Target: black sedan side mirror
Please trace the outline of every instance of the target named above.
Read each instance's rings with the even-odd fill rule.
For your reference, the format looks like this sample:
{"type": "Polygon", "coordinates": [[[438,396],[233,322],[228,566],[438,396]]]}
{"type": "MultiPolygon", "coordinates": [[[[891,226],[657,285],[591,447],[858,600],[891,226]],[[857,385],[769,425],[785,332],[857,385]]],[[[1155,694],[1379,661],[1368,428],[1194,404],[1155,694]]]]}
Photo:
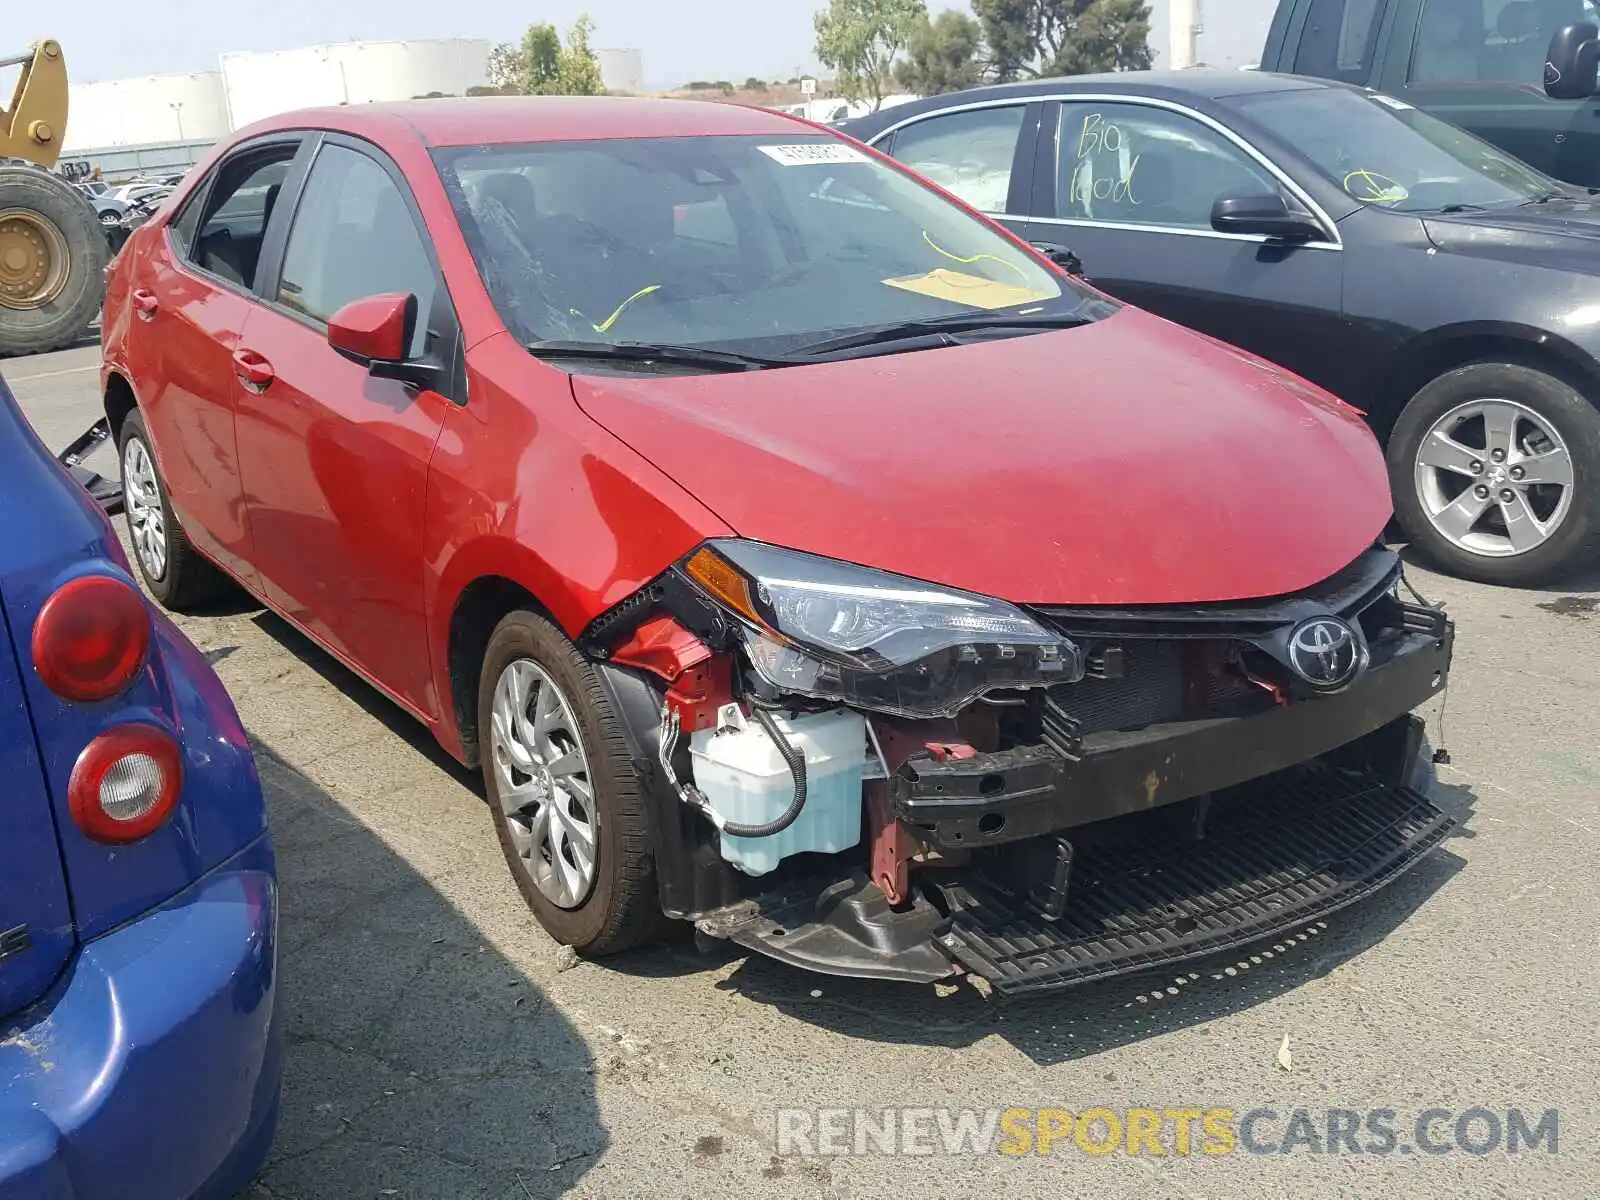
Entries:
{"type": "Polygon", "coordinates": [[[1595,94],[1600,83],[1600,27],[1590,22],[1563,27],[1555,33],[1550,44],[1545,65],[1545,91],[1551,98],[1572,100],[1583,99],[1595,94]]]}
{"type": "Polygon", "coordinates": [[[1285,198],[1280,194],[1271,195],[1222,197],[1215,202],[1211,216],[1212,228],[1218,232],[1264,236],[1290,241],[1312,241],[1325,236],[1319,224],[1309,216],[1291,211],[1285,198]]]}

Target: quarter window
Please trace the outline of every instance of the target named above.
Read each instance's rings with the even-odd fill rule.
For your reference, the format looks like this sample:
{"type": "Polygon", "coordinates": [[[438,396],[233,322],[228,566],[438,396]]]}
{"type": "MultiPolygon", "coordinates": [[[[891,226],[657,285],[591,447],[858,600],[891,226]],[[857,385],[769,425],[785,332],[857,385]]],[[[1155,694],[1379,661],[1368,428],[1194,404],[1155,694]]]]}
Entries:
{"type": "Polygon", "coordinates": [[[897,131],[891,148],[894,157],[982,212],[1005,213],[1013,167],[1025,109],[1021,105],[971,110],[933,117],[897,131]]]}
{"type": "Polygon", "coordinates": [[[427,349],[427,321],[437,289],[436,274],[403,194],[386,170],[368,155],[339,145],[326,145],[320,150],[311,171],[289,235],[276,299],[283,305],[323,323],[348,302],[379,294],[409,292],[417,296],[419,317],[410,353],[419,358],[427,349]]]}
{"type": "Polygon", "coordinates": [[[1055,214],[1064,219],[1210,231],[1213,205],[1222,196],[1279,194],[1281,185],[1229,140],[1192,118],[1162,109],[1123,104],[1068,102],[1061,105],[1055,214]]]}

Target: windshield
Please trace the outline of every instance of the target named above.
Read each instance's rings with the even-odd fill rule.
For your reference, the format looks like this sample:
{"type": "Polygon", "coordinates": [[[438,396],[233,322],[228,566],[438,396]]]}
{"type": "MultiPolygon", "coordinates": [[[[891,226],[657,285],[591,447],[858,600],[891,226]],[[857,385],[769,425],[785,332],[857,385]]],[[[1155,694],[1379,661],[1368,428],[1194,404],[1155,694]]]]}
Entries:
{"type": "Polygon", "coordinates": [[[830,335],[905,322],[1017,308],[1032,313],[1090,308],[1098,300],[923,185],[837,139],[804,134],[779,137],[722,136],[503,145],[437,151],[438,164],[484,281],[504,321],[524,342],[655,343],[773,355],[830,335]]]}
{"type": "Polygon", "coordinates": [[[1485,142],[1402,101],[1378,94],[1332,88],[1268,93],[1236,99],[1232,102],[1257,123],[1308,158],[1357,201],[1403,212],[1433,212],[1452,207],[1488,207],[1529,202],[1562,190],[1558,183],[1485,142]]]}

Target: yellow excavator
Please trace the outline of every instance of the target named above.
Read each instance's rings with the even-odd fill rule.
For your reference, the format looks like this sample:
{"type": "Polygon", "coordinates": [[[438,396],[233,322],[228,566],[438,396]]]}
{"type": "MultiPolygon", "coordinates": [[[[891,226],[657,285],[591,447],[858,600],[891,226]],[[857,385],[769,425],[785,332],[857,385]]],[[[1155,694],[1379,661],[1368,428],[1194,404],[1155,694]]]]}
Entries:
{"type": "Polygon", "coordinates": [[[22,67],[10,106],[0,112],[0,289],[0,355],[40,353],[70,345],[81,338],[101,311],[109,244],[92,208],[78,188],[52,171],[60,156],[68,114],[68,76],[60,44],[46,39],[22,54],[0,59],[0,68],[22,67]]]}

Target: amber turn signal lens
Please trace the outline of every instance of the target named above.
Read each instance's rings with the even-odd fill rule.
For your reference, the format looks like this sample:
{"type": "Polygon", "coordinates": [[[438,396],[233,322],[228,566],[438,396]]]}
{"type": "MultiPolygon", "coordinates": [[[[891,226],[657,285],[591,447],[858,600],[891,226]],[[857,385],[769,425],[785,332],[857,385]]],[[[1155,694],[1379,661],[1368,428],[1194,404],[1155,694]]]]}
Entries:
{"type": "Polygon", "coordinates": [[[756,611],[750,596],[748,582],[740,572],[708,547],[702,547],[691,556],[684,567],[685,573],[710,595],[753,623],[764,627],[766,623],[756,611]]]}

